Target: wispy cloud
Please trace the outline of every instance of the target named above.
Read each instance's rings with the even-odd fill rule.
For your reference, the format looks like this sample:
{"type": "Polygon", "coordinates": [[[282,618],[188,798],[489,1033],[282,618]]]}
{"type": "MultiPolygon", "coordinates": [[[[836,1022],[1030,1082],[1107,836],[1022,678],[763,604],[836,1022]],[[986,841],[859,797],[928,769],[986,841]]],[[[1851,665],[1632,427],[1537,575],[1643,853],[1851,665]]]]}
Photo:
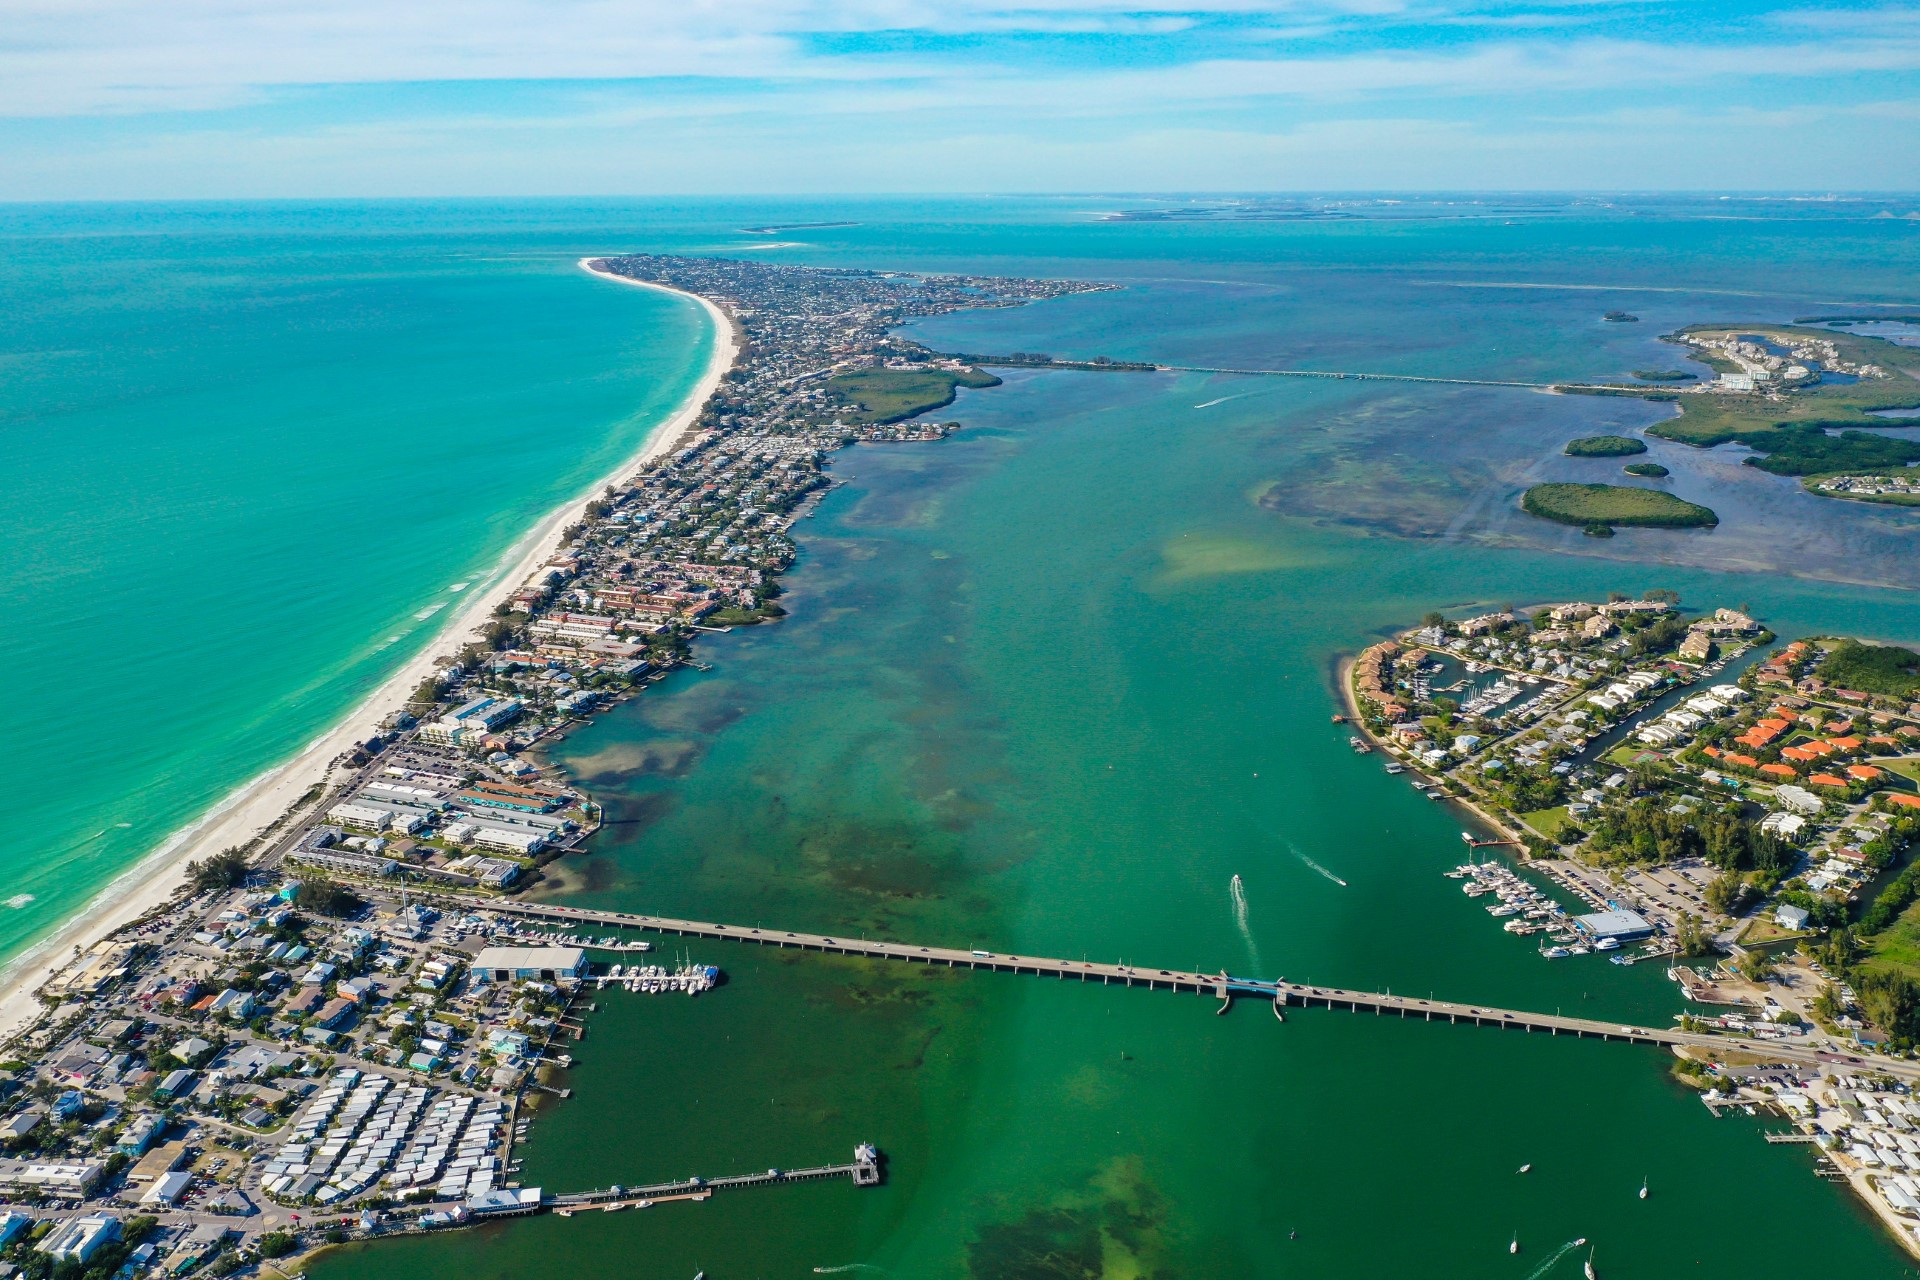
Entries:
{"type": "Polygon", "coordinates": [[[733,169],[766,176],[866,172],[865,155],[893,154],[896,130],[948,158],[1000,149],[992,169],[1091,184],[1130,158],[1140,170],[1125,186],[1181,185],[1185,175],[1257,172],[1273,182],[1378,169],[1370,185],[1405,185],[1446,159],[1455,182],[1511,181],[1512,157],[1554,155],[1551,137],[1598,155],[1638,153],[1650,186],[1690,180],[1695,161],[1670,143],[1679,134],[1724,150],[1732,128],[1774,135],[1758,153],[1794,151],[1795,121],[1826,121],[1814,163],[1877,151],[1876,186],[1915,185],[1905,138],[1870,137],[1875,121],[1902,121],[1920,56],[1920,7],[1756,8],[1751,0],[1696,0],[1684,9],[1642,0],[656,0],[171,0],[0,0],[0,196],[71,189],[75,174],[149,172],[214,173],[220,156],[255,155],[262,177],[282,185],[359,162],[375,190],[407,166],[456,187],[521,164],[528,182],[567,170],[580,190],[612,172],[640,172],[655,190],[734,185],[733,169]],[[609,170],[613,154],[645,158],[609,170]]]}

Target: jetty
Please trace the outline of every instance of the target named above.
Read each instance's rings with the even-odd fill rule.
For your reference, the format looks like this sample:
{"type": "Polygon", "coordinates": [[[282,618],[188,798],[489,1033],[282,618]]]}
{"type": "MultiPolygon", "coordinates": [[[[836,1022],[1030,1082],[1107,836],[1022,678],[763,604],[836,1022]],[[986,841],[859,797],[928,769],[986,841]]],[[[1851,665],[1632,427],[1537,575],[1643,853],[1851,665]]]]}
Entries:
{"type": "MultiPolygon", "coordinates": [[[[1758,1041],[1722,1032],[1641,1026],[1628,1023],[1309,984],[1131,964],[1009,954],[974,948],[964,949],[671,918],[587,908],[515,902],[459,895],[446,899],[461,908],[551,923],[583,923],[868,958],[1193,994],[1228,1002],[1236,998],[1263,998],[1283,1007],[1320,1008],[1551,1035],[1721,1053],[1757,1054],[1769,1060],[1820,1066],[1867,1061],[1836,1051],[1775,1041],[1758,1041]]],[[[1874,1069],[1908,1080],[1920,1080],[1920,1063],[1875,1057],[1874,1069]]]]}

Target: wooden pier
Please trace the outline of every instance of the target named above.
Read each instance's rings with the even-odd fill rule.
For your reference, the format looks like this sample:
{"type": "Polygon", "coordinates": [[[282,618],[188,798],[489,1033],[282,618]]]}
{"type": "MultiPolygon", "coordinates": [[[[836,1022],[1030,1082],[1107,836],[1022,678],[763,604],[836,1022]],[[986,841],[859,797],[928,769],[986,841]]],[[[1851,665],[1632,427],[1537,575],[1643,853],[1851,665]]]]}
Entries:
{"type": "MultiPolygon", "coordinates": [[[[550,924],[604,926],[879,959],[1201,995],[1225,1001],[1247,996],[1305,1008],[1322,1008],[1616,1042],[1753,1054],[1770,1060],[1820,1066],[1859,1060],[1834,1051],[1776,1041],[1759,1041],[1715,1031],[1689,1031],[1374,992],[1139,965],[1031,956],[685,920],[602,910],[452,895],[437,899],[458,908],[550,924]]],[[[1906,1079],[1920,1079],[1920,1063],[1875,1057],[1873,1068],[1906,1079]]]]}

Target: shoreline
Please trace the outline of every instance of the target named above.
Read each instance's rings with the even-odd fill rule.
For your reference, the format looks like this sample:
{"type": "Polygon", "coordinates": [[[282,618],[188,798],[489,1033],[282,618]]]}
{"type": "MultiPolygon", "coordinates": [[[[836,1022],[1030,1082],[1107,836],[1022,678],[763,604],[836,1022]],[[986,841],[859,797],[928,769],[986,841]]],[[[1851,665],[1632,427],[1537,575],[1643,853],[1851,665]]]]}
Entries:
{"type": "MultiPolygon", "coordinates": [[[[1343,708],[1348,723],[1363,740],[1392,759],[1406,765],[1408,770],[1429,781],[1435,780],[1424,767],[1408,763],[1388,740],[1374,733],[1367,724],[1352,684],[1356,655],[1345,652],[1337,659],[1335,673],[1343,708]]],[[[1491,814],[1472,797],[1445,792],[1441,797],[1442,802],[1451,802],[1465,809],[1502,839],[1519,843],[1518,860],[1523,863],[1532,862],[1534,857],[1524,838],[1525,833],[1515,829],[1491,814]]]]}
{"type": "Polygon", "coordinates": [[[716,304],[697,295],[596,270],[589,256],[576,264],[591,276],[688,298],[706,311],[714,325],[713,345],[701,377],[669,417],[650,429],[637,451],[580,493],[551,510],[509,546],[485,580],[487,586],[460,603],[429,641],[334,723],[291,756],[242,783],[110,881],[73,914],[0,968],[0,1039],[13,1037],[41,1010],[35,991],[69,964],[73,954],[167,903],[184,883],[185,863],[222,848],[250,843],[330,781],[333,760],[376,731],[381,721],[442,664],[465,647],[469,637],[562,544],[563,531],[583,518],[586,506],[607,489],[680,445],[739,353],[739,331],[716,304]]]}

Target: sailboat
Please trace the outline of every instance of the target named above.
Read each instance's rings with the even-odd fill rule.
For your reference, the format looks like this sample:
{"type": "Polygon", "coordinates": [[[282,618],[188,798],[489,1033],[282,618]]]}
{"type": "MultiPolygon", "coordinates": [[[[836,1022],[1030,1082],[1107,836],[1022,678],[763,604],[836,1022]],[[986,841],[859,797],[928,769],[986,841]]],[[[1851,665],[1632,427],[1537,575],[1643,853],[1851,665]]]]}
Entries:
{"type": "Polygon", "coordinates": [[[1530,1162],[1522,1164],[1517,1171],[1518,1174],[1525,1174],[1529,1172],[1532,1166],[1530,1162]]]}
{"type": "Polygon", "coordinates": [[[1643,1177],[1643,1184],[1639,1191],[1639,1198],[1643,1200],[1647,1199],[1649,1195],[1649,1189],[1647,1180],[1643,1177]]]}
{"type": "Polygon", "coordinates": [[[1593,1256],[1594,1250],[1590,1248],[1589,1258],[1585,1262],[1583,1268],[1586,1280],[1597,1280],[1596,1273],[1593,1262],[1593,1256]]]}
{"type": "Polygon", "coordinates": [[[1510,1254],[1517,1254],[1520,1247],[1518,1243],[1516,1232],[1510,1244],[1509,1250],[1510,1254]]]}

